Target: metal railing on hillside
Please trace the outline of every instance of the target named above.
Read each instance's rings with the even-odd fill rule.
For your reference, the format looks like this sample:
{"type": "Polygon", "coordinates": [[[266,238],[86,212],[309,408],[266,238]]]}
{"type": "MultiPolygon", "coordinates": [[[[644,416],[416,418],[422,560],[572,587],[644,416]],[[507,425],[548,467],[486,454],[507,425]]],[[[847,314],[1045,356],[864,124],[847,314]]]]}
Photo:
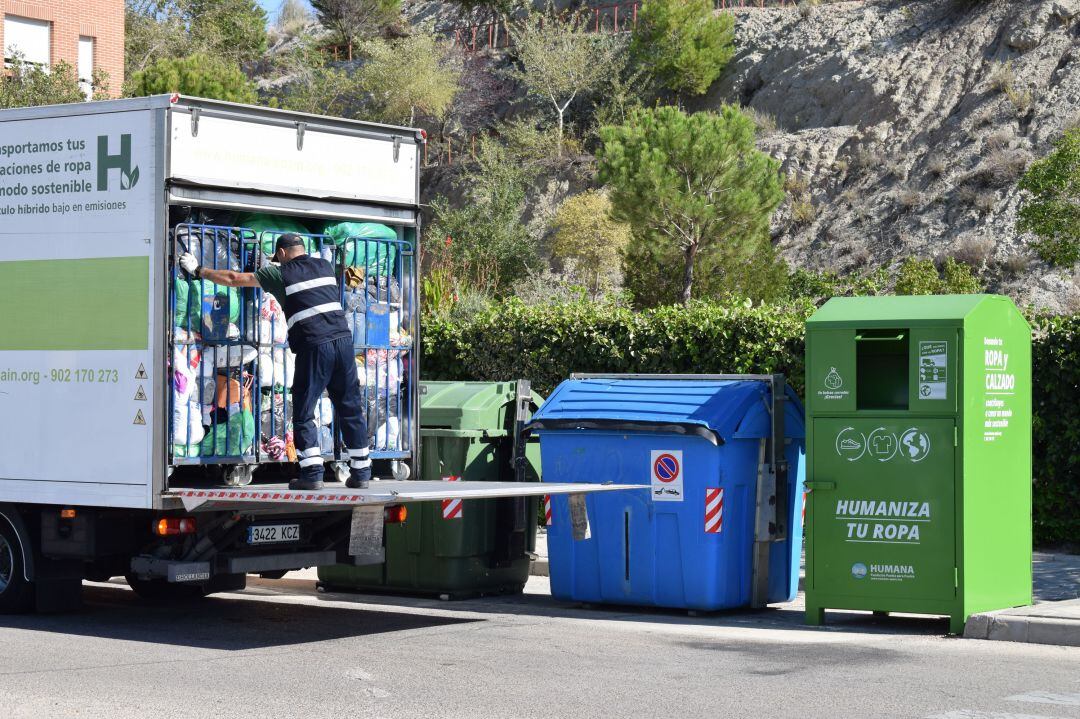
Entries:
{"type": "MultiPolygon", "coordinates": [[[[512,34],[503,20],[497,20],[492,22],[458,27],[449,31],[453,45],[469,52],[507,48],[513,43],[512,34]]],[[[640,2],[636,1],[592,7],[583,11],[583,26],[588,32],[614,34],[629,32],[636,26],[640,2]]]]}
{"type": "MultiPolygon", "coordinates": [[[[513,43],[512,34],[501,19],[490,22],[452,28],[448,33],[454,46],[469,52],[509,48],[513,43]]],[[[617,34],[631,31],[636,27],[641,1],[635,1],[593,7],[584,11],[587,21],[584,26],[589,32],[617,34]]],[[[800,0],[713,0],[715,10],[729,10],[779,8],[794,8],[800,5],[800,0]]],[[[864,2],[864,0],[849,0],[853,2],[864,2]]]]}

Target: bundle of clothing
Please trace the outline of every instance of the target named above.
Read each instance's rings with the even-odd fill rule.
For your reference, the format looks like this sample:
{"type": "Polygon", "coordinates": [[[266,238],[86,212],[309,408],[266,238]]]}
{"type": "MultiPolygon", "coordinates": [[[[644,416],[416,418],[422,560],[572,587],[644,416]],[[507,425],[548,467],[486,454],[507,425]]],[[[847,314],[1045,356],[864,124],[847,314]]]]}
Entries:
{"type": "Polygon", "coordinates": [[[241,370],[219,373],[212,359],[215,350],[226,349],[213,347],[201,350],[189,345],[175,347],[172,360],[172,431],[175,457],[237,457],[252,453],[255,428],[252,400],[253,376],[241,370]]]}

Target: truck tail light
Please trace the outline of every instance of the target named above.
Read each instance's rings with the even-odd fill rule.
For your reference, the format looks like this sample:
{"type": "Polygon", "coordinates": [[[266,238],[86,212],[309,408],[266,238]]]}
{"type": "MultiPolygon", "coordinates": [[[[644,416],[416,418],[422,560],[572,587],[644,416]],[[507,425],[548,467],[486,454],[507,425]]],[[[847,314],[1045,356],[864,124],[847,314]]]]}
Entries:
{"type": "Polygon", "coordinates": [[[402,505],[393,505],[385,508],[384,513],[385,523],[390,524],[402,523],[406,521],[408,514],[407,506],[402,505]]]}
{"type": "Polygon", "coordinates": [[[170,518],[160,518],[154,525],[154,533],[160,536],[172,536],[186,534],[192,534],[196,532],[196,519],[189,517],[172,517],[170,518]]]}

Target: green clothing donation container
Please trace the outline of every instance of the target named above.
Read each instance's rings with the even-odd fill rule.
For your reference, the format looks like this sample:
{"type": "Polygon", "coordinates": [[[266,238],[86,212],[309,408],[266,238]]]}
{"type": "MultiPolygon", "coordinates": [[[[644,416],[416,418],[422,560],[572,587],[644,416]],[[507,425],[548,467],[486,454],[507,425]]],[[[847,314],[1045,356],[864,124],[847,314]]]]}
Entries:
{"type": "MultiPolygon", "coordinates": [[[[365,566],[339,565],[319,568],[321,586],[393,593],[428,594],[452,598],[521,592],[529,576],[530,555],[535,549],[538,499],[534,497],[485,500],[449,500],[408,505],[408,517],[403,523],[385,525],[385,563],[365,566]]],[[[529,390],[527,382],[423,382],[420,387],[421,465],[418,479],[456,481],[539,481],[540,457],[538,443],[524,443],[518,431],[543,400],[529,390]]]]}
{"type": "Polygon", "coordinates": [[[1023,317],[1009,299],[997,295],[834,298],[808,319],[806,331],[807,489],[806,611],[808,624],[822,624],[826,608],[949,615],[951,633],[961,633],[969,614],[1031,603],[1031,333],[1023,317]]]}

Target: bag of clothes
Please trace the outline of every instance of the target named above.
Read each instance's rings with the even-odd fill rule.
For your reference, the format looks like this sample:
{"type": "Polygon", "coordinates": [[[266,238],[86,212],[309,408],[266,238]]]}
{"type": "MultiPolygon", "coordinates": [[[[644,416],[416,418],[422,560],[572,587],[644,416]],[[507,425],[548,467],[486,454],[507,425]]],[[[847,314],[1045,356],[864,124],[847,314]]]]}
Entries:
{"type": "Polygon", "coordinates": [[[327,225],[323,232],[333,243],[344,250],[344,262],[347,267],[365,267],[367,275],[377,275],[388,276],[394,274],[397,266],[397,242],[387,242],[398,240],[397,233],[393,228],[378,223],[366,222],[341,222],[327,225]]]}
{"type": "Polygon", "coordinates": [[[275,244],[277,237],[283,234],[292,233],[303,235],[309,234],[310,230],[294,218],[283,216],[278,216],[262,213],[253,213],[237,216],[237,224],[242,227],[254,231],[256,239],[264,255],[268,257],[273,255],[275,251],[275,244]]]}

